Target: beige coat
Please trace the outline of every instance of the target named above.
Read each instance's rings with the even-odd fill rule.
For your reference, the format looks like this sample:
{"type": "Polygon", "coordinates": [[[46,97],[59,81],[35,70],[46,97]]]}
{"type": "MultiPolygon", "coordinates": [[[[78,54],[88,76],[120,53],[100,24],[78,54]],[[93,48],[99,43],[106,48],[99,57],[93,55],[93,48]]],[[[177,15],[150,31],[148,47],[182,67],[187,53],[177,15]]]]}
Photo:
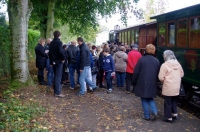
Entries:
{"type": "Polygon", "coordinates": [[[159,75],[158,76],[160,81],[163,82],[162,93],[162,95],[169,96],[175,96],[179,95],[180,86],[181,82],[181,78],[185,75],[184,74],[183,70],[181,66],[177,60],[172,60],[168,61],[165,61],[167,62],[163,63],[160,69],[159,75]]]}
{"type": "Polygon", "coordinates": [[[123,51],[120,51],[116,52],[113,56],[115,64],[115,68],[117,72],[126,72],[127,62],[127,58],[128,58],[127,54],[123,51]]]}

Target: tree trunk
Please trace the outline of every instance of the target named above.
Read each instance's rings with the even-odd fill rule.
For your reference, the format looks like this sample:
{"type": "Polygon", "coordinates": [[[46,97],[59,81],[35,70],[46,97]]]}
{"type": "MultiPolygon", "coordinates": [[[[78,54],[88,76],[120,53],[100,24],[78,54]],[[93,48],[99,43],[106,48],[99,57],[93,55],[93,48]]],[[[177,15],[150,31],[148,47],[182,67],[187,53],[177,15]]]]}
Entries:
{"type": "Polygon", "coordinates": [[[28,65],[28,56],[27,52],[28,48],[27,42],[28,44],[28,23],[30,15],[32,9],[32,5],[30,1],[31,0],[9,0],[8,3],[9,22],[10,26],[11,44],[11,77],[12,81],[15,80],[22,82],[26,82],[30,79],[30,75],[28,65]]]}
{"type": "Polygon", "coordinates": [[[55,0],[49,0],[48,3],[48,7],[47,22],[47,26],[46,35],[46,39],[54,37],[53,36],[53,31],[54,17],[55,4],[55,0]]]}

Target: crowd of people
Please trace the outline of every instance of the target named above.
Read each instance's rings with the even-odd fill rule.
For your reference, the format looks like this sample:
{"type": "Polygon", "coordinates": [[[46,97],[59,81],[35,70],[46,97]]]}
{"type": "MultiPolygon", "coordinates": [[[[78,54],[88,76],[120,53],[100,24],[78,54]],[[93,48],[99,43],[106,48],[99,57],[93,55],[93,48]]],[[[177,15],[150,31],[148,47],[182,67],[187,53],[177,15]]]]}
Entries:
{"type": "Polygon", "coordinates": [[[146,51],[143,57],[138,50],[139,48],[137,44],[132,44],[130,48],[126,45],[113,43],[109,44],[105,42],[100,46],[96,46],[89,43],[85,43],[82,37],[78,37],[77,40],[78,45],[76,45],[76,41],[71,41],[70,45],[63,45],[60,40],[61,34],[59,31],[55,31],[53,41],[50,37],[45,45],[46,41],[44,38],[40,38],[39,42],[35,49],[36,57],[36,66],[38,69],[38,80],[40,85],[44,85],[53,86],[54,92],[54,96],[59,97],[66,97],[62,93],[62,85],[70,85],[69,88],[73,90],[76,86],[81,87],[77,96],[84,96],[88,90],[88,92],[93,92],[99,88],[107,88],[107,92],[108,94],[112,93],[114,84],[118,87],[126,87],[125,93],[129,94],[132,92],[141,99],[144,115],[143,119],[148,120],[156,120],[158,112],[154,98],[156,97],[158,80],[163,83],[162,93],[164,97],[164,121],[172,123],[176,119],[178,118],[176,99],[179,94],[181,79],[184,74],[182,67],[176,59],[173,51],[169,50],[164,51],[163,56],[165,61],[161,66],[159,60],[155,56],[156,47],[152,44],[148,44],[146,47],[146,51]],[[44,79],[44,72],[45,68],[47,72],[47,83],[44,79]],[[107,85],[103,85],[105,81],[107,85]],[[112,79],[116,77],[116,80],[112,79]],[[150,106],[151,113],[149,110],[150,106]]]}

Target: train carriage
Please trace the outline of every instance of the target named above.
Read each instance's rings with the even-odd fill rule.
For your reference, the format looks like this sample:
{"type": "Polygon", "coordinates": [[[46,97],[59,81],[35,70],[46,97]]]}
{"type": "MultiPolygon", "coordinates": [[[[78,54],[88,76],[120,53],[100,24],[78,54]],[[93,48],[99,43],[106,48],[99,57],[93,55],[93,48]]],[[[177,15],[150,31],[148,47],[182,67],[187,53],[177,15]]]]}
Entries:
{"type": "Polygon", "coordinates": [[[151,19],[156,19],[157,21],[157,58],[161,61],[159,62],[163,63],[163,54],[164,50],[170,49],[170,50],[174,51],[178,61],[179,61],[183,68],[185,74],[183,79],[183,83],[185,86],[187,94],[187,99],[188,99],[195,105],[200,106],[200,51],[200,4],[196,5],[185,8],[167,13],[156,16],[151,17],[151,19]]]}
{"type": "Polygon", "coordinates": [[[145,48],[147,46],[145,45],[150,43],[155,45],[156,43],[156,22],[152,22],[148,23],[144,23],[139,25],[132,26],[132,27],[119,30],[119,42],[121,42],[125,44],[131,45],[132,44],[137,44],[139,45],[139,49],[142,54],[144,54],[145,48]]]}
{"type": "Polygon", "coordinates": [[[147,44],[154,44],[156,47],[156,56],[159,60],[161,64],[164,62],[163,56],[163,52],[168,49],[174,51],[175,55],[182,66],[185,74],[182,81],[183,85],[185,86],[186,94],[185,98],[192,104],[200,108],[200,4],[195,5],[181,9],[167,13],[151,17],[151,19],[156,19],[156,22],[146,23],[123,29],[117,31],[119,37],[118,41],[129,45],[135,43],[139,45],[139,49],[142,54],[144,54],[145,48],[147,44]]]}

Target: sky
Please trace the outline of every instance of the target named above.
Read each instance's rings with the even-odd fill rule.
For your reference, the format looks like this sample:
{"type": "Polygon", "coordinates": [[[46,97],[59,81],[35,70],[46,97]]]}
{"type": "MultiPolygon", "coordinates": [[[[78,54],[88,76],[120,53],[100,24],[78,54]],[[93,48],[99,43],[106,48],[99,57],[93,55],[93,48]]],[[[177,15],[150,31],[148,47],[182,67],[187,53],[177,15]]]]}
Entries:
{"type": "MultiPolygon", "coordinates": [[[[168,0],[168,4],[169,4],[167,9],[166,12],[168,12],[180,9],[186,7],[191,6],[196,4],[200,4],[200,0],[168,0]]],[[[125,28],[119,19],[120,19],[120,14],[114,14],[116,15],[112,15],[112,17],[108,19],[107,19],[107,23],[106,20],[106,19],[102,19],[98,22],[102,25],[108,26],[109,30],[113,30],[115,25],[119,25],[121,28],[125,28]]],[[[132,26],[140,23],[136,20],[135,17],[131,17],[133,18],[128,18],[127,26],[132,26]]],[[[139,0],[138,7],[144,9],[145,9],[145,5],[147,0],[139,0]]]]}

